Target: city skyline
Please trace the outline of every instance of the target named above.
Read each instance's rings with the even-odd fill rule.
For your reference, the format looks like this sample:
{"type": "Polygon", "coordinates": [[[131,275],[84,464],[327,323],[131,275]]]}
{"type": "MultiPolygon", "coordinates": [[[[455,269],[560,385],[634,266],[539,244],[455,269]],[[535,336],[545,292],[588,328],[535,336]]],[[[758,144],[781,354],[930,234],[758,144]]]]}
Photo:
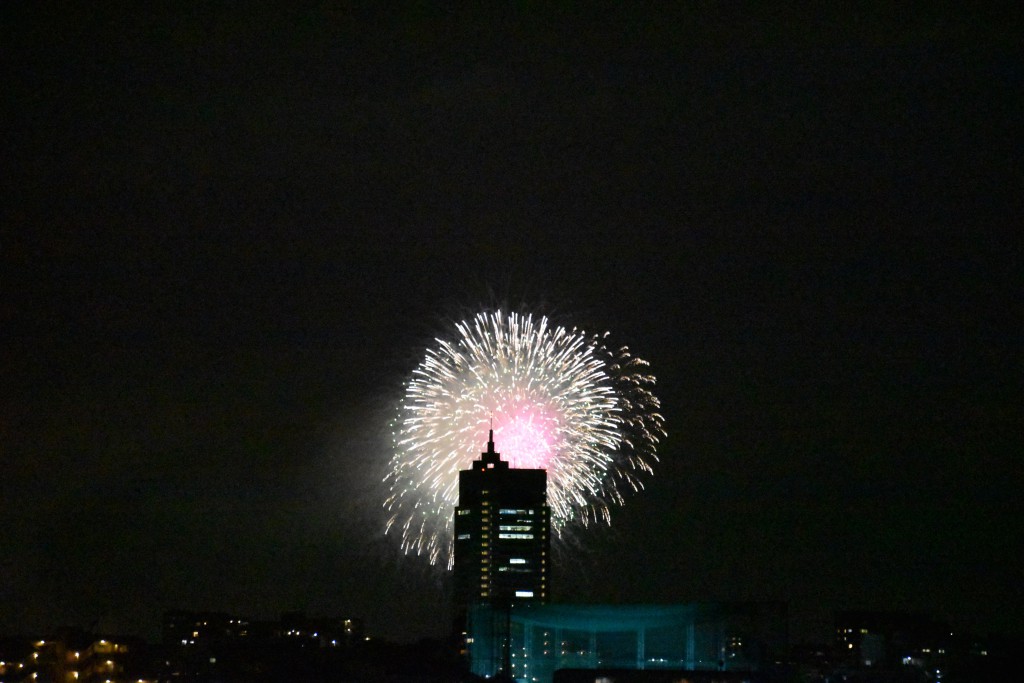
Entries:
{"type": "Polygon", "coordinates": [[[62,624],[152,637],[168,609],[214,610],[260,618],[292,611],[359,616],[369,632],[401,640],[442,633],[448,628],[446,574],[384,536],[391,419],[423,351],[470,310],[528,311],[620,341],[651,362],[668,435],[658,446],[655,473],[612,514],[612,525],[580,530],[551,550],[559,567],[552,592],[567,602],[668,604],[713,600],[786,600],[798,636],[827,631],[833,609],[925,612],[963,629],[1022,635],[1020,564],[1024,383],[1021,266],[1024,262],[1019,17],[942,9],[896,17],[892,8],[783,10],[687,5],[664,11],[621,7],[603,14],[556,8],[235,10],[209,7],[189,11],[4,8],[0,39],[6,96],[0,215],[2,365],[0,369],[0,633],[39,632],[62,624]]]}

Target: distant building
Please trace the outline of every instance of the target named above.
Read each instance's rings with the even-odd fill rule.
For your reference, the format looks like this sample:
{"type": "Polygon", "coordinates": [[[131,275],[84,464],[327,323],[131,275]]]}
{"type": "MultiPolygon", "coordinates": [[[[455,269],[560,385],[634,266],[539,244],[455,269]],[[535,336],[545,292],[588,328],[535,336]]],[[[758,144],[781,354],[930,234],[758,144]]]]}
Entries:
{"type": "Polygon", "coordinates": [[[148,683],[157,679],[148,649],[139,638],[102,636],[76,630],[63,629],[58,634],[32,641],[31,652],[24,652],[19,662],[0,657],[0,681],[39,682],[119,683],[130,681],[134,683],[148,683]]]}
{"type": "Polygon", "coordinates": [[[290,643],[299,643],[326,648],[350,647],[363,638],[363,623],[361,619],[333,617],[309,617],[300,612],[285,613],[278,621],[253,621],[245,617],[216,612],[176,610],[165,612],[163,619],[163,643],[165,647],[199,650],[250,643],[263,645],[290,643]]]}
{"type": "Polygon", "coordinates": [[[354,647],[364,640],[362,621],[358,619],[331,617],[308,617],[301,612],[286,613],[277,621],[254,621],[244,617],[216,612],[198,612],[178,610],[164,613],[161,681],[266,680],[286,680],[315,671],[320,675],[338,676],[340,670],[351,657],[354,647]]]}
{"type": "Polygon", "coordinates": [[[836,653],[850,665],[869,667],[889,666],[914,664],[923,667],[945,658],[949,646],[951,633],[948,626],[925,615],[884,611],[841,611],[834,614],[836,653]]]}
{"type": "Polygon", "coordinates": [[[162,628],[162,638],[165,646],[208,646],[249,636],[249,619],[218,612],[197,612],[181,610],[164,612],[162,628]]]}
{"type": "Polygon", "coordinates": [[[474,604],[506,605],[525,602],[544,603],[549,600],[550,574],[550,514],[546,497],[546,470],[510,468],[496,450],[491,429],[486,450],[470,469],[459,472],[459,504],[455,511],[454,574],[457,600],[461,611],[474,604]]]}
{"type": "MultiPolygon", "coordinates": [[[[508,611],[480,604],[470,610],[466,639],[471,673],[490,678],[505,669],[514,680],[551,683],[555,670],[588,670],[579,677],[565,673],[564,681],[699,680],[703,678],[683,676],[680,672],[760,672],[786,656],[787,648],[787,609],[783,603],[702,603],[661,605],[513,605],[508,611]],[[665,673],[642,676],[623,676],[624,671],[665,673]]],[[[747,680],[751,677],[725,675],[713,680],[747,680]]]]}

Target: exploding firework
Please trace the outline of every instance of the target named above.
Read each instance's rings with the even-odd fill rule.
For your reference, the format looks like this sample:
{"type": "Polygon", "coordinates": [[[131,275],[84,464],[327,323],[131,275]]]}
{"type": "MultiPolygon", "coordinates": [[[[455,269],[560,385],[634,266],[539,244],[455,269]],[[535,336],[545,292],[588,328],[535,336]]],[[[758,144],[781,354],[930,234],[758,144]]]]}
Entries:
{"type": "Polygon", "coordinates": [[[605,338],[549,324],[548,319],[497,311],[456,323],[452,340],[437,339],[407,382],[394,427],[394,451],[385,481],[389,485],[387,533],[399,535],[404,552],[426,555],[432,563],[452,563],[452,515],[458,500],[458,472],[476,460],[493,423],[495,445],[512,467],[545,468],[548,474],[548,502],[556,538],[572,527],[599,521],[610,523],[610,505],[623,503],[623,490],[640,490],[644,476],[652,473],[656,445],[665,432],[646,362],[630,354],[627,348],[611,349],[605,338]]]}

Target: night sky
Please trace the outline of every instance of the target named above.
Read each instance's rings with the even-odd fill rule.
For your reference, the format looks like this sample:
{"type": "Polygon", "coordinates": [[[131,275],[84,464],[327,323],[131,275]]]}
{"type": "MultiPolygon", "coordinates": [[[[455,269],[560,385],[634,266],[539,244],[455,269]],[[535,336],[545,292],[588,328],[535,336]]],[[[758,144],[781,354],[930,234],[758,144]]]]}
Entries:
{"type": "Polygon", "coordinates": [[[1019,16],[865,9],[845,17],[694,2],[672,13],[613,10],[577,14],[530,2],[513,9],[353,11],[324,3],[312,9],[244,14],[242,8],[63,14],[3,7],[0,25],[3,94],[0,163],[0,632],[43,632],[62,624],[155,636],[164,609],[209,609],[270,619],[285,611],[364,617],[370,633],[403,639],[445,633],[445,575],[384,539],[381,478],[388,456],[387,421],[422,350],[456,318],[497,304],[612,336],[652,363],[669,432],[648,490],[613,512],[613,527],[582,534],[560,550],[554,589],[563,600],[629,602],[754,599],[790,600],[796,637],[825,637],[832,608],[923,610],[967,629],[1023,635],[1024,241],[1024,67],[1019,16]]]}

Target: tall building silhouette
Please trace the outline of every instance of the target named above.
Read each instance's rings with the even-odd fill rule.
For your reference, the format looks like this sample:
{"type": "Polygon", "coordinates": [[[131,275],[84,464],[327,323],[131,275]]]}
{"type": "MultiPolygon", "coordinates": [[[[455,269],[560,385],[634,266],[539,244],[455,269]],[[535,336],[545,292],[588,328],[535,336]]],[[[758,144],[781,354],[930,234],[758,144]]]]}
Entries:
{"type": "Polygon", "coordinates": [[[476,604],[508,605],[519,602],[546,603],[549,597],[550,549],[550,514],[546,498],[546,470],[510,468],[495,450],[494,433],[491,429],[486,450],[470,469],[459,472],[459,503],[455,513],[454,575],[457,599],[463,608],[476,604]]]}

